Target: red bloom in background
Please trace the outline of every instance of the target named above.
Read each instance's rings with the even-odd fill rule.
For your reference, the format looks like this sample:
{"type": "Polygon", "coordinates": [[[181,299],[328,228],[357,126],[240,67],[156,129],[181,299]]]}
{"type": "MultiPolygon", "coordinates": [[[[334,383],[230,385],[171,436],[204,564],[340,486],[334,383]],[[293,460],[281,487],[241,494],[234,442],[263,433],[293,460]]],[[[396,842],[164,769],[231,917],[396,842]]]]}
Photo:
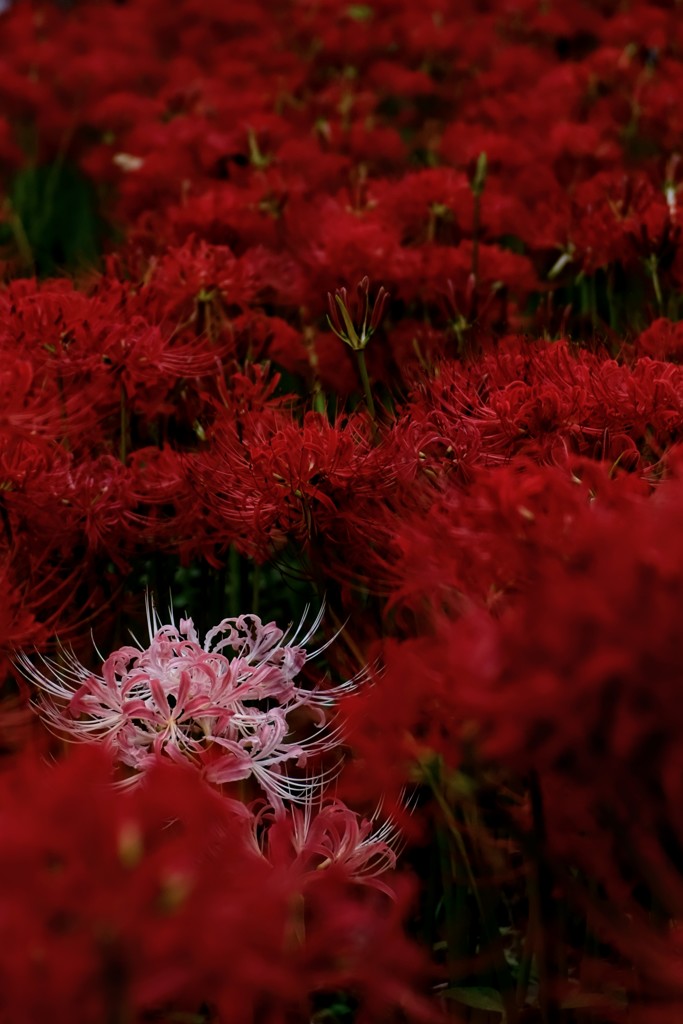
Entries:
{"type": "Polygon", "coordinates": [[[373,448],[367,418],[358,412],[333,425],[319,413],[307,413],[301,427],[286,413],[274,409],[243,417],[238,427],[226,417],[214,427],[215,447],[195,461],[193,471],[201,482],[202,493],[218,529],[239,538],[240,546],[263,557],[293,538],[302,546],[319,541],[333,545],[348,543],[349,535],[360,536],[365,526],[364,508],[394,487],[395,469],[392,453],[373,448]]]}
{"type": "Polygon", "coordinates": [[[648,328],[639,335],[636,341],[636,348],[639,354],[648,356],[654,359],[680,362],[683,355],[683,331],[680,324],[672,322],[664,318],[658,318],[648,328]]]}

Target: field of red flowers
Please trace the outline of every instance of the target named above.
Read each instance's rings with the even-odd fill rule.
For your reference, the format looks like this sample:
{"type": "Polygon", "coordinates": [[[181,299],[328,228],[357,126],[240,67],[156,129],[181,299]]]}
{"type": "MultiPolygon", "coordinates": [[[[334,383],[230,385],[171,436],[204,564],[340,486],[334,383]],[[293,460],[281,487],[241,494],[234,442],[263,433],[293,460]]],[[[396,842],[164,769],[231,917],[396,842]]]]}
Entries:
{"type": "Polygon", "coordinates": [[[4,0],[0,25],[0,1024],[674,1024],[683,1018],[683,666],[683,5],[677,0],[171,0],[4,0]]]}

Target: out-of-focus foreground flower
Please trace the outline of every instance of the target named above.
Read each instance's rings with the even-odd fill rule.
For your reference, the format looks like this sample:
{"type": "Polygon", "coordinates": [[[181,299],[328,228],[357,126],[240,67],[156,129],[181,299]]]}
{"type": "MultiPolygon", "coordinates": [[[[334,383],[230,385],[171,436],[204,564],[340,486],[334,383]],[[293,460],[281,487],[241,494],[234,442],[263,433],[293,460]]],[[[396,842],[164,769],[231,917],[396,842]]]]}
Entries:
{"type": "Polygon", "coordinates": [[[254,849],[252,812],[243,804],[217,792],[188,767],[159,761],[135,788],[112,787],[112,760],[103,748],[85,744],[55,765],[46,765],[28,752],[0,771],[0,939],[4,951],[0,963],[0,1020],[37,1024],[48,1019],[56,1024],[159,1021],[308,1021],[327,994],[348,989],[363,1019],[406,1020],[429,1020],[426,1000],[419,994],[426,977],[421,953],[405,936],[402,923],[407,907],[402,885],[395,901],[368,887],[354,885],[354,871],[339,860],[325,870],[299,864],[297,870],[254,849]]]}

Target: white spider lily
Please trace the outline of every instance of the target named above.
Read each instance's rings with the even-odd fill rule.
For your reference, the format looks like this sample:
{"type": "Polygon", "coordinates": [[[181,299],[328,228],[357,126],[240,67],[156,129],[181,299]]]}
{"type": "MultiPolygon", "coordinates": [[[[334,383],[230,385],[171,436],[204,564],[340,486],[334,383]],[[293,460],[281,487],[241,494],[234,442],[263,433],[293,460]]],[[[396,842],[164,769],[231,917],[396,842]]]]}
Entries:
{"type": "Polygon", "coordinates": [[[120,763],[138,771],[144,771],[160,756],[194,763],[211,783],[219,785],[254,777],[277,808],[287,801],[305,803],[336,773],[334,768],[303,778],[286,773],[287,766],[305,767],[311,758],[336,748],[341,739],[338,729],[329,729],[324,709],[357,686],[361,676],[329,689],[307,689],[296,681],[309,656],[304,645],[312,638],[322,620],[322,610],[305,633],[303,620],[290,639],[274,622],[264,624],[255,614],[225,619],[208,632],[202,646],[191,618],[163,624],[155,608],[147,602],[148,646],[124,646],[103,660],[100,674],[91,673],[70,651],[62,650],[57,660],[40,656],[36,665],[23,653],[16,660],[21,673],[44,694],[39,707],[50,726],[65,738],[104,741],[120,763]],[[300,708],[308,708],[316,732],[302,738],[292,735],[287,715],[300,708]]]}

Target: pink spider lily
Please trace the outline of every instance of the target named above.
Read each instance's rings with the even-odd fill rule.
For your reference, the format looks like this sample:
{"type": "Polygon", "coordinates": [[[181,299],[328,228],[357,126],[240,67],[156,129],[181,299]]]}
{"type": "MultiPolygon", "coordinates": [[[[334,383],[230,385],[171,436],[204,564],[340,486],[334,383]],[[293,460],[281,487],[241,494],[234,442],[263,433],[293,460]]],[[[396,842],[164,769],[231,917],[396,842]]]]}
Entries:
{"type": "Polygon", "coordinates": [[[272,863],[290,865],[306,873],[320,871],[332,866],[338,866],[355,882],[370,885],[386,893],[393,898],[395,894],[391,887],[381,880],[381,876],[395,869],[402,842],[401,833],[395,823],[390,820],[379,822],[380,807],[371,818],[363,818],[339,799],[324,800],[313,797],[300,806],[274,811],[266,805],[254,818],[253,827],[255,844],[263,855],[272,863]]]}
{"type": "Polygon", "coordinates": [[[307,655],[305,647],[322,621],[322,610],[301,639],[304,620],[290,638],[273,623],[265,624],[254,614],[224,620],[208,632],[202,646],[191,618],[164,625],[153,606],[148,605],[149,647],[124,646],[104,659],[100,676],[91,672],[70,652],[62,649],[58,660],[41,657],[42,667],[37,667],[22,653],[17,660],[20,670],[44,695],[40,706],[47,723],[60,734],[75,740],[102,740],[114,753],[119,762],[142,773],[161,756],[180,762],[189,760],[201,770],[207,780],[217,785],[254,778],[277,808],[285,801],[304,802],[336,771],[329,768],[312,777],[300,778],[285,771],[290,764],[302,769],[309,760],[333,749],[340,742],[339,729],[327,729],[325,711],[339,696],[355,688],[358,678],[329,689],[307,689],[296,681],[306,661],[324,648],[307,655]],[[316,731],[301,739],[292,734],[287,716],[295,709],[307,708],[316,731]]]}

